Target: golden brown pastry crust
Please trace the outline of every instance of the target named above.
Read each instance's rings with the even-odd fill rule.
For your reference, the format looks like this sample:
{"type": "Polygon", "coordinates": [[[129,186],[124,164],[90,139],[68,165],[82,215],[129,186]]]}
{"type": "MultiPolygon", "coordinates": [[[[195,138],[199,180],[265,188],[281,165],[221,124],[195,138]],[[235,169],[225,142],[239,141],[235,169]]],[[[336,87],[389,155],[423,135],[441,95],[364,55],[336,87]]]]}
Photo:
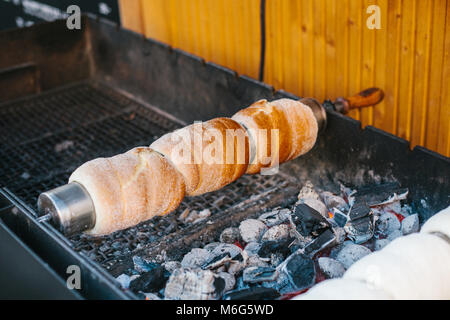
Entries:
{"type": "Polygon", "coordinates": [[[80,167],[71,175],[69,182],[75,181],[83,185],[91,196],[95,207],[96,221],[95,227],[86,233],[93,235],[103,235],[133,226],[154,216],[167,214],[177,208],[184,197],[185,191],[184,179],[178,171],[163,156],[147,147],[133,149],[125,153],[109,158],[100,158],[87,162],[80,167]]]}
{"type": "Polygon", "coordinates": [[[249,107],[238,112],[232,118],[243,125],[251,131],[252,140],[255,144],[256,154],[255,160],[249,165],[246,173],[252,174],[259,173],[261,169],[271,167],[277,164],[277,155],[279,164],[293,159],[309,151],[314,145],[317,137],[318,129],[318,125],[313,113],[309,107],[296,100],[288,99],[280,99],[270,102],[263,100],[257,101],[249,107]],[[274,145],[271,138],[273,129],[279,129],[279,143],[274,145]],[[267,140],[263,139],[257,134],[258,130],[266,130],[267,134],[267,140]],[[270,162],[265,163],[263,157],[267,155],[271,157],[270,162]]]}
{"type": "Polygon", "coordinates": [[[158,215],[164,215],[177,208],[185,195],[194,196],[217,190],[236,180],[245,173],[257,173],[263,168],[269,167],[283,162],[293,159],[309,151],[316,141],[318,128],[317,123],[310,108],[297,101],[288,99],[281,99],[271,102],[262,99],[246,109],[240,111],[231,118],[216,118],[203,123],[194,124],[165,135],[148,147],[135,148],[125,153],[109,158],[100,158],[85,163],[71,175],[69,182],[75,181],[83,185],[90,195],[95,206],[96,222],[95,227],[86,233],[93,235],[102,235],[130,227],[158,215]],[[260,157],[256,157],[257,162],[250,164],[250,148],[255,149],[259,156],[266,146],[271,157],[267,163],[262,162],[260,157]],[[251,131],[256,130],[268,130],[268,139],[264,141],[251,131]],[[270,130],[277,129],[279,133],[279,143],[272,143],[270,130]]]}
{"type": "Polygon", "coordinates": [[[217,190],[234,181],[244,174],[247,168],[249,160],[249,154],[248,137],[246,131],[240,124],[229,118],[216,118],[205,122],[191,125],[171,133],[165,135],[153,143],[150,147],[155,150],[165,155],[170,160],[183,176],[185,180],[186,190],[186,194],[190,196],[198,195],[217,190]],[[236,137],[232,138],[233,132],[238,134],[241,138],[236,137]],[[188,149],[188,156],[183,152],[188,149]]]}

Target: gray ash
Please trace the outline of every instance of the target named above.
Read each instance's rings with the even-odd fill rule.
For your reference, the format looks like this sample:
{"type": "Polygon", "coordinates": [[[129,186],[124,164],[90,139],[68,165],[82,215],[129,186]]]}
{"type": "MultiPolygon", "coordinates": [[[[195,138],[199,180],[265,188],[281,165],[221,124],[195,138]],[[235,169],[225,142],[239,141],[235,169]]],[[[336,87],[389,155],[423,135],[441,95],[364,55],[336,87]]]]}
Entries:
{"type": "MultiPolygon", "coordinates": [[[[250,299],[255,297],[259,299],[285,297],[304,291],[322,280],[340,277],[354,263],[366,255],[383,247],[397,237],[419,231],[418,214],[412,214],[410,208],[404,204],[408,191],[393,184],[379,185],[373,188],[379,195],[370,194],[370,187],[363,187],[360,191],[341,186],[341,192],[336,194],[315,188],[309,181],[299,192],[297,202],[262,212],[257,216],[242,220],[222,229],[215,241],[193,248],[178,261],[159,261],[163,264],[146,261],[138,256],[133,257],[134,268],[116,278],[123,287],[133,291],[146,299],[250,299]]],[[[194,212],[192,221],[203,218],[194,212]]],[[[182,219],[189,217],[188,210],[182,219]]]]}

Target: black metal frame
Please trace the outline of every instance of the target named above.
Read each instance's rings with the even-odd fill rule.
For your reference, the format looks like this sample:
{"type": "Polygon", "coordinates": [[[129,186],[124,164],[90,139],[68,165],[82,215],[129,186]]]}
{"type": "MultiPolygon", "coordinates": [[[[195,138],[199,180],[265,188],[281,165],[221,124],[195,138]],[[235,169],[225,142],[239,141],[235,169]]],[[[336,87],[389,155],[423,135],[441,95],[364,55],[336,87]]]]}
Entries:
{"type": "MultiPolygon", "coordinates": [[[[204,120],[219,116],[229,116],[256,100],[286,97],[297,98],[283,91],[276,91],[270,86],[169,46],[123,29],[111,22],[90,16],[84,16],[82,30],[78,31],[66,30],[65,21],[39,24],[29,28],[0,32],[0,80],[8,75],[1,70],[8,70],[12,67],[32,63],[34,72],[19,72],[15,77],[3,82],[10,94],[21,93],[27,80],[39,81],[37,86],[31,86],[36,94],[81,81],[97,81],[105,84],[178,124],[190,123],[196,120],[204,120]]],[[[312,151],[303,157],[282,166],[281,170],[301,183],[308,179],[318,185],[336,187],[337,180],[350,185],[396,181],[410,190],[411,205],[418,211],[422,222],[434,213],[450,205],[450,159],[420,147],[410,150],[408,142],[372,127],[362,129],[359,122],[334,112],[328,112],[328,127],[312,151]]],[[[35,210],[8,189],[8,185],[0,189],[0,219],[11,230],[44,261],[50,265],[61,278],[65,279],[67,266],[75,264],[81,267],[82,287],[79,292],[85,299],[136,299],[132,293],[122,291],[111,275],[96,263],[74,250],[71,243],[49,224],[37,222],[35,210]]],[[[0,88],[0,103],[2,100],[2,88],[0,88]]],[[[28,84],[24,92],[30,93],[28,84]]]]}

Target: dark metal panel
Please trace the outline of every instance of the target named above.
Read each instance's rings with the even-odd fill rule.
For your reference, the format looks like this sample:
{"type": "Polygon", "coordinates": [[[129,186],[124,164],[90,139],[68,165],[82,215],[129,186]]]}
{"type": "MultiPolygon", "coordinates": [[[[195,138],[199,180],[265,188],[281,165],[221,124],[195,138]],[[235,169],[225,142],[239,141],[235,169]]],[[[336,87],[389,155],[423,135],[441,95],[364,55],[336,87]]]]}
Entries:
{"type": "MultiPolygon", "coordinates": [[[[29,249],[0,219],[0,299],[58,299],[65,300],[80,299],[81,297],[76,291],[68,289],[64,280],[59,277],[46,263],[29,249]]],[[[0,218],[5,212],[5,210],[0,210],[0,218]]]]}

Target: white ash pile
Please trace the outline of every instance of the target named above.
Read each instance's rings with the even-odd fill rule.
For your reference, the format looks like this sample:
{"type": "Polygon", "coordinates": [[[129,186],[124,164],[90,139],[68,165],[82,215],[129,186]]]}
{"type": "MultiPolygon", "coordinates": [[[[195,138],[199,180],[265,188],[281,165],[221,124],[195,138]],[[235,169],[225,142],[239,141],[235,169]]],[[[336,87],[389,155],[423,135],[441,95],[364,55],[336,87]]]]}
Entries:
{"type": "Polygon", "coordinates": [[[202,248],[195,248],[185,255],[181,261],[167,261],[161,265],[144,261],[138,257],[133,258],[135,268],[130,275],[123,274],[117,278],[123,287],[134,291],[146,299],[265,299],[288,298],[303,292],[319,282],[331,278],[339,278],[352,264],[373,251],[379,250],[397,237],[419,231],[419,218],[405,202],[409,191],[401,188],[395,183],[364,187],[354,190],[342,186],[337,194],[317,189],[308,181],[300,190],[297,203],[288,208],[276,208],[269,212],[262,213],[258,218],[241,221],[238,227],[231,227],[223,230],[217,242],[207,244],[202,248]]]}

